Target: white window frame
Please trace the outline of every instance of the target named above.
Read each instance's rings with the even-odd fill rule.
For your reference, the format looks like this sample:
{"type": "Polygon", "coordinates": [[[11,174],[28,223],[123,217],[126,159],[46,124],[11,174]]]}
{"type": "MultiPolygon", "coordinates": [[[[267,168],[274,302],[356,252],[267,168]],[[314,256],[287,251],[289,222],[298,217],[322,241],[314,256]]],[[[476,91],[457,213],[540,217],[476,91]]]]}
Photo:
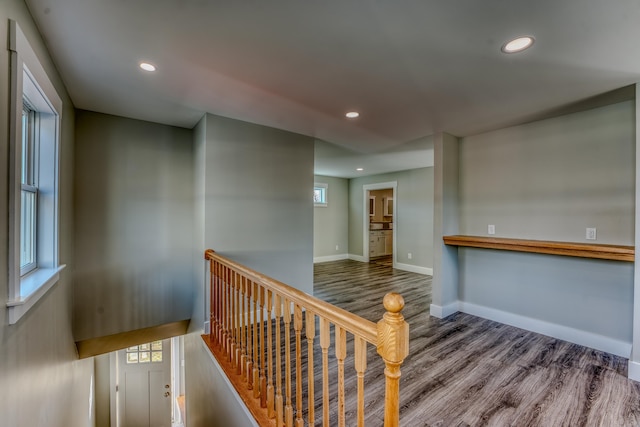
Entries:
{"type": "Polygon", "coordinates": [[[59,280],[59,273],[65,266],[59,264],[58,254],[59,250],[59,153],[62,101],[21,29],[15,21],[9,19],[10,82],[9,165],[10,182],[9,193],[9,219],[8,250],[9,258],[8,299],[7,304],[10,324],[15,324],[59,280]],[[35,173],[37,177],[37,231],[36,266],[24,275],[20,268],[21,207],[22,173],[22,114],[25,97],[29,102],[29,107],[36,112],[37,157],[35,173]]]}
{"type": "Polygon", "coordinates": [[[328,205],[328,184],[324,183],[314,183],[314,193],[316,189],[320,189],[322,191],[323,197],[323,201],[319,202],[314,202],[314,206],[317,207],[327,207],[328,205]]]}

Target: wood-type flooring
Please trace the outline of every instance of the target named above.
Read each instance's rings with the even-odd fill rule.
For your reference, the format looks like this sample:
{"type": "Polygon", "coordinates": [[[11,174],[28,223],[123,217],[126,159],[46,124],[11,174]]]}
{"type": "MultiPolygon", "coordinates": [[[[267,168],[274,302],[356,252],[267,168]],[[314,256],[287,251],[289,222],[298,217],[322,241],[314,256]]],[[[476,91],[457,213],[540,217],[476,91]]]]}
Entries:
{"type": "MultiPolygon", "coordinates": [[[[315,296],[375,322],[383,316],[382,298],[388,292],[397,292],[403,295],[406,304],[403,313],[410,326],[410,354],[402,366],[400,424],[406,426],[640,426],[640,384],[626,379],[627,359],[553,338],[462,313],[439,319],[428,316],[431,300],[431,277],[390,268],[382,263],[368,263],[346,260],[315,264],[314,285],[315,296]]],[[[383,364],[374,347],[369,345],[367,372],[365,378],[367,426],[381,426],[383,422],[384,383],[383,364]]],[[[348,368],[347,379],[347,425],[355,425],[355,374],[348,368]]],[[[333,399],[330,425],[337,425],[333,399]]],[[[320,410],[319,383],[316,387],[316,411],[320,410]]],[[[350,356],[344,365],[351,368],[354,362],[350,356]]]]}

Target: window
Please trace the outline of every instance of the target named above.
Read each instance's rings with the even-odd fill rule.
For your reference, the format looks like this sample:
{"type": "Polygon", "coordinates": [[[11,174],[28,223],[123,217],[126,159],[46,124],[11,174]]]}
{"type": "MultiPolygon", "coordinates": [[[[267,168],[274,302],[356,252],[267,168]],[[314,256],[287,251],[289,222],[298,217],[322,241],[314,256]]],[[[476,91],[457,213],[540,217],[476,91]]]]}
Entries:
{"type": "Polygon", "coordinates": [[[328,184],[322,183],[314,183],[314,206],[325,207],[327,206],[327,194],[328,184]]]}
{"type": "Polygon", "coordinates": [[[163,344],[161,340],[126,348],[126,364],[159,363],[163,362],[163,344]]]}
{"type": "Polygon", "coordinates": [[[62,102],[24,35],[15,21],[10,21],[10,47],[11,96],[9,136],[10,154],[10,192],[9,209],[10,215],[9,238],[9,285],[7,306],[9,310],[9,323],[14,324],[59,280],[59,272],[65,267],[58,264],[58,205],[59,193],[58,184],[59,164],[58,153],[62,102]]]}

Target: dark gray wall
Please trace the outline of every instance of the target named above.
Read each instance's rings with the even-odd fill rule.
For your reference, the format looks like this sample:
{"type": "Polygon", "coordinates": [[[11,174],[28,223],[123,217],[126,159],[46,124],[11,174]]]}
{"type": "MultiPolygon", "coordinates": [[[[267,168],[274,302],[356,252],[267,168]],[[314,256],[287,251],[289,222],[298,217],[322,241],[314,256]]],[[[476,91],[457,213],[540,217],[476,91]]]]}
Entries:
{"type": "Polygon", "coordinates": [[[0,70],[0,136],[0,213],[0,274],[0,426],[28,426],[77,427],[93,425],[92,390],[93,360],[77,360],[71,324],[71,278],[75,264],[73,254],[73,191],[74,109],[68,95],[27,8],[22,0],[2,1],[0,11],[0,70]],[[26,36],[63,102],[60,149],[60,190],[59,213],[60,263],[67,265],[56,285],[14,325],[9,326],[5,302],[8,298],[7,232],[8,222],[8,144],[7,140],[9,117],[9,53],[7,49],[8,19],[15,20],[26,36]]]}
{"type": "Polygon", "coordinates": [[[193,159],[192,132],[185,129],[79,110],[76,115],[75,246],[77,265],[74,283],[74,330],[76,341],[191,318],[194,297],[193,254],[193,159]]]}

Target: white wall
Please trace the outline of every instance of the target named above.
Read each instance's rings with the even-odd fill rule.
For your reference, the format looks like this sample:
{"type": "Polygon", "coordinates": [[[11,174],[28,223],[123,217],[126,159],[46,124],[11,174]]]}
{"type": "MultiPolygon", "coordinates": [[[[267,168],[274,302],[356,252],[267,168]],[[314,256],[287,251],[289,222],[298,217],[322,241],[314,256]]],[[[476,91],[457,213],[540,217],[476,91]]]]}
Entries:
{"type": "MultiPolygon", "coordinates": [[[[487,235],[487,224],[496,224],[496,237],[585,242],[585,227],[597,227],[597,243],[634,245],[635,162],[634,158],[635,142],[634,106],[632,102],[622,103],[461,139],[459,145],[460,173],[459,196],[460,234],[487,235]]],[[[458,250],[460,277],[458,295],[465,311],[524,322],[521,326],[552,326],[548,334],[627,356],[632,338],[633,288],[633,263],[626,263],[464,248],[458,250]]]]}
{"type": "Polygon", "coordinates": [[[73,254],[73,194],[74,108],[26,6],[22,0],[2,1],[0,8],[0,64],[2,78],[0,82],[0,140],[0,204],[0,265],[0,426],[27,426],[76,427],[93,425],[94,409],[90,402],[93,397],[93,359],[77,360],[71,324],[71,278],[75,264],[73,254]],[[9,96],[9,52],[7,48],[8,19],[14,19],[22,29],[63,101],[60,153],[60,263],[67,265],[58,282],[29,312],[14,325],[9,326],[5,302],[8,297],[7,271],[8,183],[8,152],[7,135],[9,96]]]}
{"type": "Polygon", "coordinates": [[[314,223],[313,228],[314,248],[313,253],[315,262],[327,261],[337,259],[346,259],[349,253],[348,240],[349,235],[348,230],[348,205],[349,183],[348,179],[323,176],[314,176],[314,183],[324,183],[328,185],[327,192],[327,207],[314,207],[314,223]]]}
{"type": "Polygon", "coordinates": [[[76,341],[188,319],[191,315],[194,295],[193,259],[193,151],[191,130],[85,111],[78,111],[76,118],[76,162],[75,245],[77,265],[74,283],[74,331],[76,341]]]}

